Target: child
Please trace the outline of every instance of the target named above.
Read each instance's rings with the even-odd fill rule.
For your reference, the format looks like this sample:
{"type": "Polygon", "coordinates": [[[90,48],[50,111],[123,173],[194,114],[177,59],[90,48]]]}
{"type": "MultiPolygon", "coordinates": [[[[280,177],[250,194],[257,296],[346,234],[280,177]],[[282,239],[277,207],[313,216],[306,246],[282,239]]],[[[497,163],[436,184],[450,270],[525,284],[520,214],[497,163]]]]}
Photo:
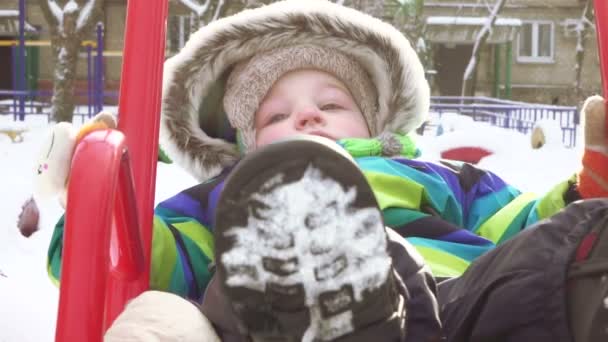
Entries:
{"type": "MultiPolygon", "coordinates": [[[[412,160],[417,151],[406,134],[423,122],[429,106],[429,91],[421,65],[406,39],[393,27],[359,12],[322,1],[284,1],[219,20],[196,32],[181,53],[166,61],[161,124],[162,142],[173,159],[187,168],[203,182],[160,204],[155,211],[151,287],[203,302],[202,309],[223,341],[264,340],[270,339],[367,341],[373,337],[391,341],[439,340],[444,335],[451,341],[502,340],[568,340],[571,333],[567,314],[581,308],[576,300],[568,312],[565,290],[566,277],[573,254],[582,265],[602,257],[600,248],[588,249],[606,243],[606,229],[596,228],[599,238],[579,248],[579,243],[605,217],[608,206],[606,200],[584,201],[554,215],[576,199],[607,196],[606,173],[602,166],[608,161],[603,129],[602,99],[589,99],[587,107],[598,107],[587,120],[590,140],[580,177],[565,181],[540,199],[518,191],[491,173],[466,165],[438,165],[412,160]],[[436,286],[429,269],[436,278],[454,278],[436,286]],[[520,230],[548,217],[533,229],[520,230]],[[338,143],[318,142],[325,137],[338,143]],[[294,139],[294,133],[308,136],[294,139]]],[[[174,324],[170,330],[159,322],[176,313],[166,304],[159,310],[131,316],[129,307],[108,333],[109,339],[127,333],[138,334],[138,329],[121,329],[127,322],[150,322],[145,315],[160,317],[156,324],[137,325],[141,333],[157,330],[181,332],[174,324]]],[[[62,221],[49,250],[51,276],[59,279],[62,221]]],[[[580,325],[571,322],[575,335],[580,325]]]]}

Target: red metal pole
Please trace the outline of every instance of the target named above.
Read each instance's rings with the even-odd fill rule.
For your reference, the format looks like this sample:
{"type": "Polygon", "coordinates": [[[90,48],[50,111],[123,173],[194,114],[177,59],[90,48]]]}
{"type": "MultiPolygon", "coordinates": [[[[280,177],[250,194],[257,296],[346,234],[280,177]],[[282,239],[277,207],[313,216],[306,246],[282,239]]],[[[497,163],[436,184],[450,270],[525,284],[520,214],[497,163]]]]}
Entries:
{"type": "Polygon", "coordinates": [[[80,341],[100,341],[104,331],[104,296],[108,271],[108,254],[110,242],[110,229],[113,219],[112,211],[114,207],[119,181],[119,172],[123,154],[126,149],[123,134],[117,131],[95,131],[86,136],[76,148],[73,159],[68,190],[68,199],[65,226],[58,316],[55,340],[59,342],[80,341]]]}
{"type": "Polygon", "coordinates": [[[125,302],[148,287],[148,279],[144,277],[145,262],[143,248],[140,236],[133,182],[124,134],[115,130],[105,130],[90,133],[78,144],[73,157],[69,187],[65,226],[59,306],[56,335],[57,342],[83,341],[97,342],[101,341],[108,324],[104,319],[107,315],[108,310],[117,311],[124,306],[125,302]],[[129,298],[118,297],[112,293],[108,294],[109,285],[121,285],[118,294],[129,294],[129,298]],[[107,307],[108,297],[116,307],[107,307]],[[115,245],[114,249],[110,249],[112,238],[115,245]],[[110,259],[114,263],[110,269],[110,259]]]}
{"type": "MultiPolygon", "coordinates": [[[[148,288],[149,276],[150,248],[152,236],[152,226],[158,142],[162,80],[168,4],[168,0],[129,0],[127,6],[126,28],[123,55],[122,74],[119,101],[119,117],[118,128],[125,134],[133,169],[135,191],[138,207],[138,218],[144,251],[144,269],[142,282],[127,283],[118,277],[110,277],[106,293],[106,311],[105,328],[109,326],[124,307],[125,302],[148,288]]],[[[116,239],[112,238],[111,249],[116,250],[116,239]]],[[[114,232],[113,237],[119,235],[114,232]]]]}
{"type": "Polygon", "coordinates": [[[124,307],[126,302],[149,287],[149,269],[157,153],[165,37],[165,26],[168,7],[167,0],[128,0],[127,15],[119,107],[119,128],[122,132],[112,130],[96,131],[86,135],[76,148],[72,162],[66,214],[59,307],[56,335],[56,341],[101,341],[105,331],[124,307]],[[129,154],[133,161],[131,170],[129,154]]]}
{"type": "MultiPolygon", "coordinates": [[[[600,66],[603,88],[603,93],[604,99],[608,99],[608,0],[594,0],[596,24],[597,36],[598,50],[600,61],[600,66]]],[[[608,141],[608,104],[606,109],[606,123],[605,132],[607,132],[606,137],[608,141]]]]}

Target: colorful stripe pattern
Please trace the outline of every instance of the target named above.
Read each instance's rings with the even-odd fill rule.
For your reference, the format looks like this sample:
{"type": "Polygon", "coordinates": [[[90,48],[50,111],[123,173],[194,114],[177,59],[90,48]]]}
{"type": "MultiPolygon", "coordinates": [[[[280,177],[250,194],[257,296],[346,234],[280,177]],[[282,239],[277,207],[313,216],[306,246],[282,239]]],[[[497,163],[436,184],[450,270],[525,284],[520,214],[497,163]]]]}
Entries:
{"type": "MultiPolygon", "coordinates": [[[[451,277],[461,275],[471,262],[484,253],[512,237],[525,227],[554,213],[564,207],[564,193],[568,187],[568,181],[559,184],[544,197],[538,198],[531,194],[522,194],[491,172],[478,169],[470,165],[445,162],[441,165],[403,158],[390,159],[376,156],[355,158],[373,189],[384,215],[385,223],[411,242],[423,256],[435,275],[441,277],[451,277]]],[[[225,179],[226,172],[216,179],[190,188],[159,204],[155,211],[152,256],[151,288],[173,292],[194,299],[200,299],[210,278],[214,252],[213,231],[215,207],[225,179]]],[[[63,234],[63,217],[57,224],[49,250],[48,261],[48,272],[55,282],[59,279],[63,234]]]]}

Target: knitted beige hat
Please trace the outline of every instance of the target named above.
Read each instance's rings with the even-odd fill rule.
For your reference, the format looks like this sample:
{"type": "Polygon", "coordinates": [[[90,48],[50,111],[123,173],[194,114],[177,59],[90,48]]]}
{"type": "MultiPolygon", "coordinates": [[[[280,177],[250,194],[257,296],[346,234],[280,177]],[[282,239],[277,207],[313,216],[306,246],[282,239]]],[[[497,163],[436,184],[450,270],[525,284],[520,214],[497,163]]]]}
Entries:
{"type": "Polygon", "coordinates": [[[236,65],[230,75],[227,82],[223,102],[225,111],[231,125],[238,130],[243,148],[248,151],[255,147],[254,115],[266,95],[275,82],[280,79],[282,75],[295,70],[306,69],[314,69],[326,72],[336,77],[347,87],[364,116],[371,134],[376,134],[377,92],[368,74],[356,60],[335,49],[312,45],[297,45],[273,49],[256,55],[249,59],[236,65]]]}

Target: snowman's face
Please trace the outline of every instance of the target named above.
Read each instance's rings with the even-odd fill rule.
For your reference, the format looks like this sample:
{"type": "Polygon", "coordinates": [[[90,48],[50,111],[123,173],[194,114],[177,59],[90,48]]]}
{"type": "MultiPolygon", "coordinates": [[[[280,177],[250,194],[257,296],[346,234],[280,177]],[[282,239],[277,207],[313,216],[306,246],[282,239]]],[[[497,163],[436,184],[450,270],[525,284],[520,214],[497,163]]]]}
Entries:
{"type": "Polygon", "coordinates": [[[75,145],[76,139],[76,131],[71,124],[63,122],[52,127],[41,148],[39,156],[36,165],[36,179],[35,183],[37,193],[44,196],[48,196],[56,194],[64,188],[67,181],[71,163],[71,159],[75,145]]]}

